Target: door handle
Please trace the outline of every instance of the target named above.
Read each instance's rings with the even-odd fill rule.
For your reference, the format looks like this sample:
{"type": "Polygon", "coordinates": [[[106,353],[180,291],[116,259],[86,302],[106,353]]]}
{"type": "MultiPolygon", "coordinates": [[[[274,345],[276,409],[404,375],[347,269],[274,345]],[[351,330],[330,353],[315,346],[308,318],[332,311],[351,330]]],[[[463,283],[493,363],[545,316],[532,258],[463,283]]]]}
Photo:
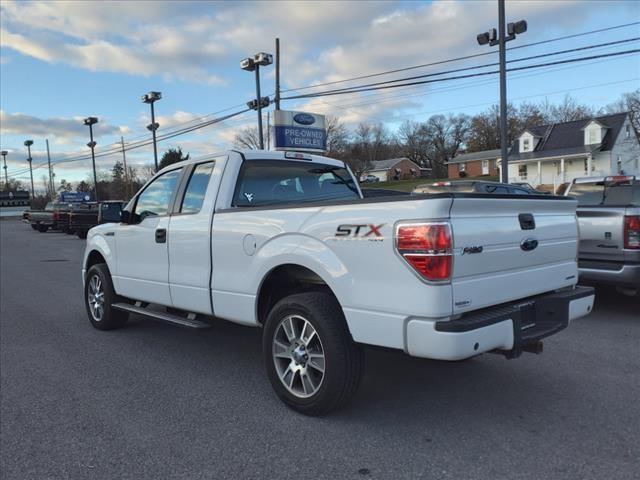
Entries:
{"type": "Polygon", "coordinates": [[[159,228],[155,230],[155,239],[156,243],[166,243],[167,233],[166,229],[164,228],[159,228]]]}

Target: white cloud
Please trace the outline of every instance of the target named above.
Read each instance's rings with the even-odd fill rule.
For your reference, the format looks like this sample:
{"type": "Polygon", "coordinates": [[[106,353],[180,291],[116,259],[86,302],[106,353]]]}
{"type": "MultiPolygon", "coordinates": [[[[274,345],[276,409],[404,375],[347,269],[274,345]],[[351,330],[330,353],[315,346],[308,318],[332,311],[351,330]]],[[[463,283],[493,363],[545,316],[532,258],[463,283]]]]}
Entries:
{"type": "MultiPolygon", "coordinates": [[[[22,113],[10,113],[0,110],[0,123],[2,135],[15,135],[41,137],[45,138],[48,137],[62,144],[80,138],[85,139],[88,135],[88,129],[82,122],[84,117],[62,118],[42,118],[22,113]]],[[[125,126],[114,126],[103,120],[94,126],[94,134],[97,137],[103,135],[117,135],[124,134],[129,128],[125,126]]]]}

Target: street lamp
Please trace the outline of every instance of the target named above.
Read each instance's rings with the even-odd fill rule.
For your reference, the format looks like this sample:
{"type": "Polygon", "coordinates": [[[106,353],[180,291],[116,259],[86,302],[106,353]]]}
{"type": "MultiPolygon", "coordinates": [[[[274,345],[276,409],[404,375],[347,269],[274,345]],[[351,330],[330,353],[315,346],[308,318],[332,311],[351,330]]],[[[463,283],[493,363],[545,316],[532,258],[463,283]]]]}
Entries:
{"type": "Polygon", "coordinates": [[[5,189],[8,190],[9,188],[8,176],[7,171],[6,157],[8,153],[8,151],[3,149],[0,153],[2,155],[3,159],[3,164],[5,179],[5,189]]]}
{"type": "Polygon", "coordinates": [[[156,135],[156,131],[159,127],[159,123],[155,122],[155,118],[154,103],[162,98],[161,92],[153,91],[141,96],[143,103],[150,104],[151,110],[151,123],[146,128],[152,132],[153,142],[154,155],[155,171],[159,170],[158,169],[158,159],[157,152],[156,135]]]}
{"type": "Polygon", "coordinates": [[[255,54],[253,58],[250,57],[245,59],[240,62],[241,69],[248,71],[255,71],[256,89],[256,99],[248,103],[249,108],[257,110],[258,114],[258,124],[260,149],[264,149],[264,145],[262,121],[262,116],[261,112],[263,107],[267,107],[270,102],[268,97],[261,97],[260,90],[260,85],[259,66],[267,66],[273,63],[273,56],[270,54],[261,52],[256,54],[255,54]]]}
{"type": "Polygon", "coordinates": [[[98,186],[96,170],[95,158],[95,154],[94,149],[97,144],[93,138],[93,125],[98,123],[98,117],[88,117],[83,120],[83,124],[89,127],[90,135],[90,142],[86,145],[90,147],[92,156],[93,175],[94,181],[94,185],[95,201],[98,202],[99,201],[98,186]]]}
{"type": "Polygon", "coordinates": [[[29,163],[30,168],[31,190],[31,197],[33,198],[35,197],[34,188],[33,174],[32,167],[32,160],[30,148],[33,144],[33,140],[26,140],[25,139],[24,144],[27,148],[28,152],[28,156],[27,160],[29,163]]]}
{"type": "Polygon", "coordinates": [[[500,99],[500,127],[501,149],[501,181],[508,184],[508,150],[507,127],[506,78],[506,50],[505,46],[506,42],[515,39],[517,34],[523,33],[527,31],[527,22],[523,20],[516,22],[508,23],[505,36],[505,0],[498,0],[499,19],[498,32],[493,28],[486,32],[477,35],[477,41],[479,45],[488,45],[492,46],[499,45],[500,99]]]}

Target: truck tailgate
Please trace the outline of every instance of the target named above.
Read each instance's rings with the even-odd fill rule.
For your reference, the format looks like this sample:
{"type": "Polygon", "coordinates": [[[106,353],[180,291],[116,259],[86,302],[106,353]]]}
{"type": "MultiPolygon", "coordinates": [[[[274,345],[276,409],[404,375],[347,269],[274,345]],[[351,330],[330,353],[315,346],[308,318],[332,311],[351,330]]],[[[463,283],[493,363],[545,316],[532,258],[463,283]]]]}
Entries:
{"type": "Polygon", "coordinates": [[[580,237],[578,251],[579,259],[613,261],[622,261],[624,257],[624,225],[625,207],[579,207],[577,213],[580,237]]]}
{"type": "Polygon", "coordinates": [[[577,280],[577,227],[575,214],[576,202],[562,197],[515,197],[503,195],[499,197],[475,196],[454,198],[450,213],[452,227],[454,252],[452,282],[453,310],[455,314],[519,299],[575,284],[577,280]]]}

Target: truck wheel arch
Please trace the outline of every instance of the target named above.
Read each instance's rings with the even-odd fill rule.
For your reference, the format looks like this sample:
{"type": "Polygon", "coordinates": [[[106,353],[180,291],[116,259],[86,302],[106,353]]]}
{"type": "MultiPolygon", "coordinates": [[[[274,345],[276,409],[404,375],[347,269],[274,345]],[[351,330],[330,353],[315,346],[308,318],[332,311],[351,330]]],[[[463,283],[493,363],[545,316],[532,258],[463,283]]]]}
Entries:
{"type": "Polygon", "coordinates": [[[85,268],[87,272],[93,265],[101,263],[107,264],[107,262],[103,255],[98,251],[96,250],[92,250],[87,257],[85,268]]]}
{"type": "Polygon", "coordinates": [[[270,270],[264,277],[260,285],[258,292],[256,304],[258,324],[262,325],[271,309],[278,301],[287,296],[299,293],[314,291],[324,291],[330,294],[335,300],[338,305],[340,305],[339,300],[329,285],[322,277],[312,270],[304,266],[292,263],[280,265],[270,270]]]}

